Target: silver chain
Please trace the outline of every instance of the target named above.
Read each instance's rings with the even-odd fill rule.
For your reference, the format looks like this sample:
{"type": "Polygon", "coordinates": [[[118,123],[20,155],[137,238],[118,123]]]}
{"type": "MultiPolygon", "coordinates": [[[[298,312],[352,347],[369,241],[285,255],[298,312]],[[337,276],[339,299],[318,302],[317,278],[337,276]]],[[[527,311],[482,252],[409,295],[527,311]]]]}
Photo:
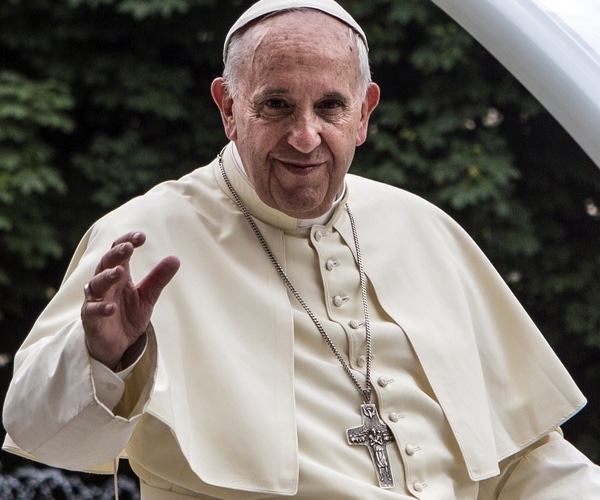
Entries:
{"type": "Polygon", "coordinates": [[[244,205],[231,183],[225,171],[221,152],[218,157],[218,162],[221,174],[236,204],[250,226],[269,259],[286,285],[313,322],[324,340],[330,348],[364,399],[365,404],[370,404],[371,394],[371,370],[372,348],[370,324],[368,308],[366,280],[354,218],[347,204],[345,206],[350,221],[356,252],[356,257],[359,270],[366,336],[366,378],[365,387],[361,386],[356,377],[327,333],[315,315],[306,303],[293,284],[276,258],[253,218],[244,205]]]}

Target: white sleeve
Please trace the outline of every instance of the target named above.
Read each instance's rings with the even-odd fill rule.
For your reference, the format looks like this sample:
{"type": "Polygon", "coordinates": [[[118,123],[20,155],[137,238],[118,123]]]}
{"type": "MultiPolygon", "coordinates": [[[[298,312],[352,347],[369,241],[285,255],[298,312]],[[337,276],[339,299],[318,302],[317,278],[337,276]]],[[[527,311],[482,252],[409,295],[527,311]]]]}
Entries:
{"type": "Polygon", "coordinates": [[[136,360],[129,366],[125,369],[118,372],[114,372],[102,363],[90,357],[90,359],[93,381],[97,399],[109,409],[113,410],[124,394],[125,388],[125,382],[139,362],[146,350],[147,343],[142,352],[136,360]]]}
{"type": "MultiPolygon", "coordinates": [[[[29,456],[52,466],[76,470],[92,470],[109,462],[119,455],[129,440],[149,401],[156,371],[156,348],[153,335],[148,336],[151,347],[144,357],[146,361],[131,367],[140,373],[136,380],[133,402],[124,414],[116,414],[97,396],[91,360],[86,347],[81,322],[77,320],[65,327],[52,337],[44,338],[18,353],[15,359],[15,374],[6,396],[3,417],[3,423],[12,441],[29,456]]],[[[105,402],[112,404],[112,395],[105,402]]]]}
{"type": "Polygon", "coordinates": [[[563,437],[561,430],[557,429],[531,447],[501,463],[502,472],[501,476],[484,482],[480,491],[479,499],[493,498],[499,500],[587,500],[600,498],[600,469],[563,437]]]}

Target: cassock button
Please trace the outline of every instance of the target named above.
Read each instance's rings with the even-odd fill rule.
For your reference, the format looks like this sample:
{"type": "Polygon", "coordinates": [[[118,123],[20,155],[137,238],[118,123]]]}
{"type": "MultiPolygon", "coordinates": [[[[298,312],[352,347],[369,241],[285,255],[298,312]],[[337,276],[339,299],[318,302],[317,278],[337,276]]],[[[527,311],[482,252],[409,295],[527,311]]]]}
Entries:
{"type": "Polygon", "coordinates": [[[394,380],[393,378],[381,377],[378,380],[378,385],[382,387],[385,387],[390,384],[394,382],[394,380]]]}
{"type": "Polygon", "coordinates": [[[330,233],[329,231],[325,231],[317,230],[316,232],[315,230],[314,237],[317,242],[318,242],[324,237],[326,237],[330,235],[330,233]]]}
{"type": "Polygon", "coordinates": [[[404,418],[404,414],[402,413],[392,412],[389,417],[392,422],[397,422],[403,418],[404,418]]]}
{"type": "Polygon", "coordinates": [[[357,329],[361,328],[364,324],[364,322],[359,321],[355,320],[351,320],[349,323],[349,325],[351,328],[356,330],[357,329]]]}
{"type": "Polygon", "coordinates": [[[107,383],[106,386],[107,389],[112,392],[113,390],[114,392],[117,388],[117,385],[113,383],[107,383]]]}
{"type": "Polygon", "coordinates": [[[422,447],[418,446],[407,445],[405,449],[407,455],[412,456],[418,451],[422,449],[420,448],[422,447]]]}
{"type": "Polygon", "coordinates": [[[417,492],[422,492],[425,488],[428,485],[425,483],[415,482],[413,485],[414,490],[417,492]]]}
{"type": "Polygon", "coordinates": [[[339,262],[336,260],[331,259],[327,261],[325,266],[328,271],[332,271],[334,269],[339,266],[339,262]]]}
{"type": "Polygon", "coordinates": [[[347,296],[340,296],[338,295],[333,298],[333,302],[336,307],[341,307],[345,302],[349,301],[349,297],[347,296]]]}
{"type": "Polygon", "coordinates": [[[360,367],[364,367],[366,364],[366,356],[359,356],[356,360],[356,364],[360,367]]]}

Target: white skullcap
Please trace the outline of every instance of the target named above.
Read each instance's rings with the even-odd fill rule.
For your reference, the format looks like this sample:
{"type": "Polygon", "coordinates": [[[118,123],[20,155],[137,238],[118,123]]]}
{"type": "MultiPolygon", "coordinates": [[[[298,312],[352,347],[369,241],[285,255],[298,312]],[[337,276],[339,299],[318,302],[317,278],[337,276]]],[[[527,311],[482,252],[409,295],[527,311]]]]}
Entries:
{"type": "Polygon", "coordinates": [[[309,8],[321,11],[330,15],[342,21],[351,27],[360,35],[368,49],[368,45],[365,33],[359,25],[346,10],[333,0],[260,0],[249,8],[236,22],[228,32],[224,45],[223,60],[226,61],[228,45],[233,34],[251,22],[268,14],[288,9],[301,8],[309,8]]]}

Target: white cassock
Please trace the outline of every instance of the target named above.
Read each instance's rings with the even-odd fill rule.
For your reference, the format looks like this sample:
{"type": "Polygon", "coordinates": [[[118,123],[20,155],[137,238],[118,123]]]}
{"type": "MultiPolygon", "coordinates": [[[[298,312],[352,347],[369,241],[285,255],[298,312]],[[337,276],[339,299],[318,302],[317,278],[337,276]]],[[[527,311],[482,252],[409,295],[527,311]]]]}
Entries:
{"type": "Polygon", "coordinates": [[[346,201],[354,214],[367,278],[373,338],[372,376],[375,402],[397,440],[388,447],[396,488],[380,490],[367,449],[346,444],[345,429],[360,425],[360,395],[311,322],[278,276],[231,197],[215,162],[176,181],[164,183],[99,220],[82,239],[59,292],[45,310],[15,358],[15,375],[6,399],[4,422],[9,434],[4,448],[67,469],[97,470],[124,450],[142,481],[143,498],[207,498],[254,499],[293,495],[303,499],[334,498],[513,499],[522,498],[592,498],[600,493],[600,471],[554,430],[584,406],[586,400],[506,285],[468,236],[446,215],[422,199],[398,189],[351,175],[346,178],[346,193],[327,221],[304,225],[262,204],[236,164],[233,144],[224,153],[225,170],[282,265],[362,383],[365,370],[365,338],[358,272],[350,224],[344,206],[346,201]],[[146,351],[125,380],[93,367],[85,348],[80,318],[82,290],[102,256],[118,236],[133,230],[145,231],[148,242],[136,251],[131,264],[134,278],[139,279],[166,254],[178,255],[182,268],[163,293],[154,311],[146,351]]]}

